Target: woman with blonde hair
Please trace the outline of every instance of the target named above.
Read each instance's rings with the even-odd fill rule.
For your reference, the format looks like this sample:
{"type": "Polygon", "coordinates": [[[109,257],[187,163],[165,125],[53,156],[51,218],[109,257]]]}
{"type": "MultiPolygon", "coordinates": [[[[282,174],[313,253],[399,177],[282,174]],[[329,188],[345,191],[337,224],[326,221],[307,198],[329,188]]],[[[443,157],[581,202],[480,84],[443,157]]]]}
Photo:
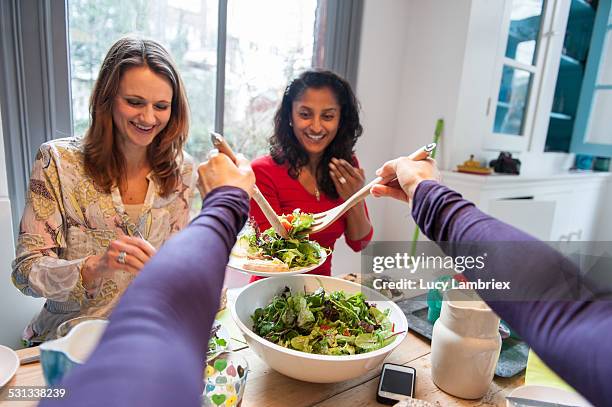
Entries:
{"type": "Polygon", "coordinates": [[[12,274],[13,282],[25,295],[47,298],[45,306],[24,330],[23,338],[29,345],[54,337],[57,326],[68,319],[84,315],[107,316],[121,294],[162,243],[187,224],[190,202],[197,175],[193,168],[193,161],[183,150],[188,134],[188,106],[182,81],[170,55],[161,45],[151,40],[122,38],[111,47],[102,64],[90,101],[91,124],[83,138],[56,139],[43,144],[38,151],[30,179],[27,202],[21,222],[12,274]]]}

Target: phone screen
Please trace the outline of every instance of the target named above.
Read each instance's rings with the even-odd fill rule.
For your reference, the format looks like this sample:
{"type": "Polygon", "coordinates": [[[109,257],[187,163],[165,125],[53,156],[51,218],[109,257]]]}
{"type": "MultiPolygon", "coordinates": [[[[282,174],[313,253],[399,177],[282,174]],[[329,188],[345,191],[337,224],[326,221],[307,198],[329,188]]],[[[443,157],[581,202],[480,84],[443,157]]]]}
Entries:
{"type": "Polygon", "coordinates": [[[413,374],[409,372],[401,371],[390,369],[385,369],[384,373],[384,377],[382,381],[381,387],[381,391],[382,391],[409,396],[412,396],[412,392],[413,374]]]}

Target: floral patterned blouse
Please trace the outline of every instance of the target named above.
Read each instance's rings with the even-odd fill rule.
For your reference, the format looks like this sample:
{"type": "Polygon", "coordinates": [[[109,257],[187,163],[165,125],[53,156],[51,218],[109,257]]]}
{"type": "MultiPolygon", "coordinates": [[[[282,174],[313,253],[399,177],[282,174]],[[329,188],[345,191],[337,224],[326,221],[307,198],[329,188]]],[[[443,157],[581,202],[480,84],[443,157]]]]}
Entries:
{"type": "Polygon", "coordinates": [[[110,193],[101,192],[87,175],[84,168],[81,138],[63,138],[44,143],[37,154],[30,180],[26,206],[21,221],[16,248],[16,257],[12,264],[12,280],[15,286],[26,295],[47,298],[45,306],[24,330],[23,338],[30,343],[40,342],[54,337],[57,326],[68,319],[83,315],[106,317],[134,277],[133,273],[107,270],[95,292],[89,292],[82,286],[81,271],[87,256],[104,254],[110,242],[122,235],[133,235],[137,229],[157,249],[173,234],[185,226],[188,221],[190,204],[197,177],[192,158],[185,153],[181,168],[182,184],[167,197],[160,197],[158,187],[151,173],[147,176],[149,184],[141,214],[137,223],[131,221],[124,208],[118,187],[113,187],[110,193]]]}

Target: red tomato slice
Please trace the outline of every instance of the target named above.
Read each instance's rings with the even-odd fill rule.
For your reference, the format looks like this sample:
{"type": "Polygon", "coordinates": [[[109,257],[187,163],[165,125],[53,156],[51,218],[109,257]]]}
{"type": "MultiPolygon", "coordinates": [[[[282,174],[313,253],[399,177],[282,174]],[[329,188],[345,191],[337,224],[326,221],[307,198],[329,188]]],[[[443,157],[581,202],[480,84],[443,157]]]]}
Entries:
{"type": "Polygon", "coordinates": [[[282,218],[281,223],[288,233],[291,229],[292,229],[292,227],[291,223],[286,220],[287,219],[283,219],[282,218]]]}

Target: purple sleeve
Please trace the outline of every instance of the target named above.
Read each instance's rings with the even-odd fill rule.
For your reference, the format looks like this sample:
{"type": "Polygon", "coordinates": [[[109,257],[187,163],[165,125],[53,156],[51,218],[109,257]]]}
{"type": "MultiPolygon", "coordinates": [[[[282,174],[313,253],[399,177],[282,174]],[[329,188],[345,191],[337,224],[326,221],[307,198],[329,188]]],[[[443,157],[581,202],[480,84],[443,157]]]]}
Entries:
{"type": "MultiPolygon", "coordinates": [[[[579,279],[579,270],[573,263],[544,243],[515,228],[485,214],[456,192],[433,181],[424,181],[417,187],[414,198],[413,217],[425,235],[446,247],[445,251],[452,251],[454,246],[445,242],[464,242],[465,247],[480,248],[475,242],[496,242],[485,246],[494,253],[487,258],[487,279],[494,278],[498,281],[510,281],[513,294],[519,294],[525,300],[502,301],[500,296],[479,289],[479,293],[502,319],[509,323],[553,370],[595,405],[607,405],[612,398],[612,387],[609,382],[612,375],[612,347],[608,341],[612,333],[612,303],[609,299],[610,292],[581,292],[574,300],[560,299],[560,293],[567,289],[568,278],[579,279]],[[520,246],[520,251],[507,249],[520,246]]],[[[481,271],[470,270],[465,273],[469,280],[475,280],[481,271]]]]}
{"type": "MultiPolygon", "coordinates": [[[[219,303],[226,264],[237,234],[247,219],[249,206],[247,193],[240,189],[231,187],[220,187],[209,193],[203,203],[203,209],[187,228],[168,241],[148,263],[128,289],[111,316],[111,321],[99,345],[85,365],[75,368],[59,386],[66,388],[69,397],[57,403],[63,406],[200,406],[200,396],[203,389],[203,375],[209,334],[219,303]]],[[[40,405],[53,405],[52,401],[40,405]]]]}

